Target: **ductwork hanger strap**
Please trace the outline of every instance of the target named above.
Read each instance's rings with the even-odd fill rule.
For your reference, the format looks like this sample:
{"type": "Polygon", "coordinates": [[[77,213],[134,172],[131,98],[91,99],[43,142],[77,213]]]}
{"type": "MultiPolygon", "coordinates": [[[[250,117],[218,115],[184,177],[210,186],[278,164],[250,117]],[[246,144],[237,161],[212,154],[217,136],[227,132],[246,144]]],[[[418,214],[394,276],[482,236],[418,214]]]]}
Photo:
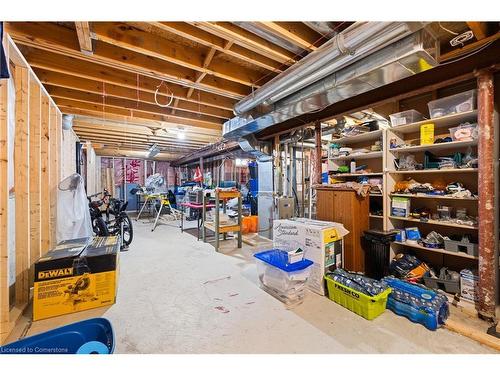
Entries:
{"type": "Polygon", "coordinates": [[[345,42],[344,35],[341,33],[340,33],[336,35],[336,42],[338,50],[340,51],[342,55],[344,55],[348,54],[353,55],[355,54],[355,50],[352,50],[348,48],[345,46],[345,42]]]}

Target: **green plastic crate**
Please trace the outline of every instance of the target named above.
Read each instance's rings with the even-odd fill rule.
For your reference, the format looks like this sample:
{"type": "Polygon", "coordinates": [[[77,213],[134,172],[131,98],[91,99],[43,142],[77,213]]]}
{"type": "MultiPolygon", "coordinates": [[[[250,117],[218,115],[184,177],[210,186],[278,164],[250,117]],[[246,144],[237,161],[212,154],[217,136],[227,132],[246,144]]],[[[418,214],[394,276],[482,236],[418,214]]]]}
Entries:
{"type": "Polygon", "coordinates": [[[374,319],[385,311],[388,297],[391,292],[390,288],[375,296],[369,296],[339,283],[327,276],[324,277],[327,283],[328,295],[331,300],[337,303],[368,320],[372,320],[374,319]]]}

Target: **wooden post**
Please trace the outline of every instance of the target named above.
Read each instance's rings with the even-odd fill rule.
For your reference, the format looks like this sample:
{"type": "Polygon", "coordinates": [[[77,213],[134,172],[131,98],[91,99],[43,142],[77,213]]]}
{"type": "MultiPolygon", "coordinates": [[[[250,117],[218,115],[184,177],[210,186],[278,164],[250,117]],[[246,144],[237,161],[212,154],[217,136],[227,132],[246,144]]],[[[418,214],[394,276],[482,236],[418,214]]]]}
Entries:
{"type": "Polygon", "coordinates": [[[40,208],[41,212],[41,221],[42,225],[41,236],[41,252],[43,256],[50,248],[50,228],[49,224],[50,220],[50,189],[49,185],[50,167],[50,145],[49,141],[50,135],[50,105],[48,96],[44,93],[42,93],[41,98],[41,166],[40,177],[42,182],[41,185],[41,204],[40,208]]]}
{"type": "Polygon", "coordinates": [[[29,162],[29,72],[27,68],[19,66],[14,69],[16,92],[15,107],[16,125],[14,135],[14,183],[16,204],[15,207],[15,229],[16,253],[15,258],[16,278],[15,283],[16,305],[21,306],[25,305],[28,301],[29,295],[29,276],[30,232],[30,202],[29,171],[30,167],[29,162]]]}
{"type": "Polygon", "coordinates": [[[498,242],[496,205],[495,198],[498,191],[496,184],[496,165],[498,158],[495,146],[495,134],[496,130],[494,124],[494,77],[491,70],[482,70],[477,72],[478,98],[478,148],[479,162],[478,183],[479,189],[478,212],[480,212],[479,229],[479,313],[482,317],[490,319],[495,317],[496,294],[495,289],[497,282],[498,259],[497,250],[498,242]]]}
{"type": "Polygon", "coordinates": [[[312,184],[322,184],[322,150],[321,127],[321,123],[316,121],[315,126],[315,150],[314,161],[312,164],[313,168],[312,179],[312,184]]]}
{"type": "Polygon", "coordinates": [[[51,104],[50,107],[50,127],[49,136],[50,158],[49,178],[50,200],[50,248],[56,247],[55,246],[57,242],[56,236],[57,218],[57,195],[59,179],[59,163],[58,140],[59,125],[57,107],[51,104]]]}
{"type": "Polygon", "coordinates": [[[30,212],[30,264],[31,268],[30,273],[30,286],[33,282],[33,267],[34,263],[41,255],[41,226],[41,184],[40,172],[41,166],[41,92],[40,87],[36,81],[30,78],[29,113],[29,144],[30,166],[29,170],[30,212]]]}
{"type": "Polygon", "coordinates": [[[9,162],[8,143],[8,80],[0,80],[0,345],[4,342],[9,332],[9,293],[8,270],[8,243],[7,239],[8,231],[7,227],[8,219],[8,199],[9,195],[8,186],[8,166],[9,162]]]}

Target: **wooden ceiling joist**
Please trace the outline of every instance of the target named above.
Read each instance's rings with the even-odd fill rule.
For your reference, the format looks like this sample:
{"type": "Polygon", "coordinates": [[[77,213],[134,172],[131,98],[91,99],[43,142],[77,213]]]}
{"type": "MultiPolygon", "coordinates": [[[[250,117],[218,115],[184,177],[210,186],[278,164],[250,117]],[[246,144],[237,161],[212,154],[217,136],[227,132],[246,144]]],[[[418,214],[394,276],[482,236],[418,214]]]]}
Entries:
{"type": "Polygon", "coordinates": [[[176,135],[168,133],[164,131],[157,131],[154,133],[151,131],[143,130],[139,128],[130,128],[106,126],[96,126],[82,122],[78,122],[73,125],[74,131],[79,131],[105,135],[111,135],[123,137],[129,137],[134,136],[139,138],[137,139],[156,139],[181,145],[192,146],[197,146],[202,145],[216,141],[219,138],[207,138],[203,139],[190,136],[185,139],[178,139],[176,135]]]}
{"type": "Polygon", "coordinates": [[[275,34],[283,38],[289,42],[305,50],[310,51],[317,49],[317,48],[314,44],[321,36],[305,25],[299,22],[256,22],[267,31],[275,34]]]}
{"type": "MultiPolygon", "coordinates": [[[[185,128],[190,127],[193,131],[193,120],[183,120],[166,115],[155,114],[143,111],[114,107],[106,105],[90,103],[67,99],[57,99],[56,103],[63,113],[74,114],[83,114],[93,116],[99,118],[106,119],[108,114],[121,116],[123,118],[129,117],[160,122],[160,123],[165,122],[175,125],[176,129],[180,127],[185,128]]],[[[221,129],[220,125],[209,123],[198,122],[196,126],[205,130],[213,130],[219,133],[221,129]]]]}
{"type": "Polygon", "coordinates": [[[163,108],[155,104],[141,101],[136,101],[108,96],[104,96],[92,93],[70,89],[46,85],[47,90],[57,103],[59,99],[67,99],[76,100],[89,103],[102,104],[109,106],[128,109],[162,115],[171,116],[171,121],[175,123],[178,119],[183,120],[192,120],[192,126],[197,126],[200,120],[205,124],[212,123],[216,125],[222,125],[223,119],[182,110],[181,108],[177,108],[177,112],[172,115],[172,107],[163,108]]]}
{"type": "Polygon", "coordinates": [[[482,40],[488,36],[487,28],[487,24],[484,22],[466,22],[469,28],[471,29],[475,36],[478,41],[482,40]]]}
{"type": "Polygon", "coordinates": [[[254,83],[262,76],[258,71],[249,69],[232,63],[214,62],[210,65],[204,63],[204,54],[195,48],[184,46],[178,44],[150,33],[144,32],[124,23],[113,22],[93,22],[93,31],[98,39],[104,42],[153,57],[209,75],[210,75],[251,87],[258,86],[254,83]]]}
{"type": "MultiPolygon", "coordinates": [[[[144,151],[133,151],[135,150],[116,148],[117,149],[101,148],[97,148],[95,151],[97,156],[119,157],[144,158],[145,156],[144,151]]],[[[178,157],[179,153],[164,153],[160,152],[150,160],[161,160],[170,161],[174,160],[178,157]]]]}
{"type": "Polygon", "coordinates": [[[228,22],[191,22],[191,24],[201,29],[214,34],[220,37],[233,42],[241,46],[268,57],[283,64],[286,63],[286,64],[295,62],[295,58],[294,54],[281,47],[279,47],[256,35],[228,22]]]}
{"type": "MultiPolygon", "coordinates": [[[[129,72],[109,71],[105,76],[101,74],[97,66],[90,64],[84,64],[81,68],[86,70],[69,69],[65,72],[61,72],[57,67],[55,71],[48,70],[46,67],[34,67],[35,72],[43,84],[50,84],[54,86],[77,89],[100,94],[108,94],[112,96],[135,100],[144,100],[150,102],[149,98],[154,100],[154,95],[156,88],[160,82],[149,77],[139,76],[129,72]]],[[[209,93],[197,91],[196,97],[191,99],[187,96],[189,89],[175,85],[168,84],[166,87],[162,86],[159,91],[157,96],[159,101],[162,103],[169,99],[172,94],[174,98],[196,103],[199,103],[202,111],[203,106],[207,106],[220,109],[227,113],[232,113],[231,109],[236,101],[209,93]]],[[[38,64],[35,58],[33,64],[38,64]]],[[[40,65],[47,66],[42,63],[40,65]]]]}
{"type": "Polygon", "coordinates": [[[61,56],[67,56],[99,64],[103,70],[115,68],[129,71],[188,87],[193,87],[201,90],[236,99],[240,99],[249,93],[249,87],[243,84],[213,76],[208,77],[202,82],[198,83],[194,81],[196,77],[196,71],[164,60],[100,41],[95,41],[93,56],[88,56],[80,52],[78,42],[74,32],[62,26],[49,23],[27,22],[29,23],[7,23],[7,29],[16,43],[47,51],[53,52],[59,60],[61,56]]]}
{"type": "Polygon", "coordinates": [[[92,55],[93,53],[93,49],[90,29],[89,22],[75,22],[75,27],[77,34],[78,41],[80,46],[80,51],[85,54],[92,55]]]}
{"type": "Polygon", "coordinates": [[[279,74],[283,69],[282,63],[249,49],[247,49],[237,44],[233,44],[231,47],[226,49],[227,40],[211,33],[184,22],[151,22],[150,24],[153,26],[197,43],[213,48],[226,54],[246,62],[250,62],[257,66],[279,74]]]}
{"type": "Polygon", "coordinates": [[[180,146],[173,144],[167,144],[157,140],[135,140],[132,138],[128,139],[124,138],[105,136],[92,134],[79,133],[78,136],[81,141],[87,141],[98,142],[108,144],[113,144],[133,146],[137,148],[144,149],[148,149],[154,144],[156,144],[163,149],[168,149],[172,151],[179,152],[187,152],[195,150],[200,147],[186,146],[180,146]]]}

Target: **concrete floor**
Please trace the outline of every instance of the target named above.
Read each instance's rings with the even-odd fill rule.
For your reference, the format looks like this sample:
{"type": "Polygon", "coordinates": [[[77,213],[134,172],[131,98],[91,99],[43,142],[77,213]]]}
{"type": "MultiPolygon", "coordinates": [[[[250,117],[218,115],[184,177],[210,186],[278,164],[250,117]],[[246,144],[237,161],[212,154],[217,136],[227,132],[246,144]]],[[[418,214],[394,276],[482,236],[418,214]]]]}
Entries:
{"type": "Polygon", "coordinates": [[[236,245],[231,241],[226,241],[223,250],[226,254],[215,252],[213,247],[180,230],[175,223],[160,225],[154,232],[150,232],[150,224],[141,218],[141,222],[135,222],[135,236],[130,251],[121,253],[119,290],[116,304],[108,308],[103,308],[36,322],[30,325],[29,317],[24,317],[11,336],[12,341],[23,335],[30,335],[78,320],[101,315],[112,321],[116,337],[116,353],[499,353],[474,341],[444,329],[433,332],[387,310],[373,321],[368,321],[354,314],[324,297],[308,292],[304,303],[292,310],[287,310],[283,304],[259,288],[252,256],[260,247],[245,246],[242,250],[229,251],[236,245]]]}

